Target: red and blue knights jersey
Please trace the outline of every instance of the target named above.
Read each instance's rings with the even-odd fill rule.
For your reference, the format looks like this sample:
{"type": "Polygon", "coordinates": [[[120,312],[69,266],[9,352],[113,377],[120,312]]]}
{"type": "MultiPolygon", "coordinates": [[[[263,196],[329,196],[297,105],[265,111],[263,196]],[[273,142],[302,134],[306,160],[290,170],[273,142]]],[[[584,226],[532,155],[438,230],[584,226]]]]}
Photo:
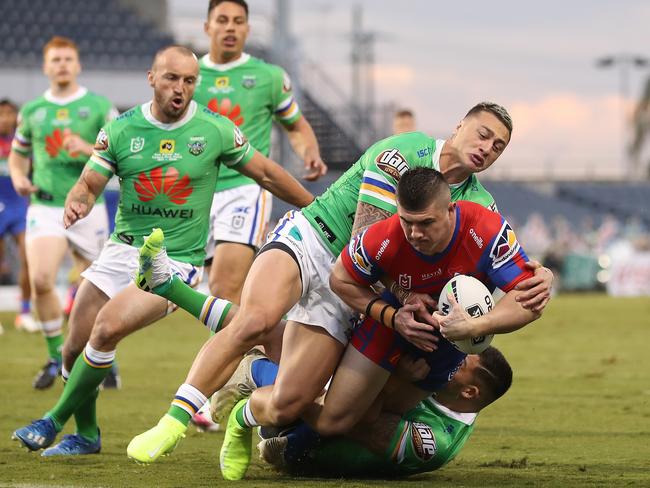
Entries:
{"type": "Polygon", "coordinates": [[[406,239],[397,214],[373,225],[354,238],[341,254],[343,264],[350,275],[361,284],[373,284],[384,275],[391,276],[403,289],[429,294],[436,300],[444,286],[454,275],[461,274],[473,276],[485,284],[491,290],[497,287],[507,293],[519,282],[532,276],[532,272],[526,269],[524,265],[528,258],[518,242],[514,232],[509,224],[501,215],[473,202],[459,201],[456,205],[456,223],[451,241],[445,250],[433,255],[425,255],[417,251],[406,239]]]}

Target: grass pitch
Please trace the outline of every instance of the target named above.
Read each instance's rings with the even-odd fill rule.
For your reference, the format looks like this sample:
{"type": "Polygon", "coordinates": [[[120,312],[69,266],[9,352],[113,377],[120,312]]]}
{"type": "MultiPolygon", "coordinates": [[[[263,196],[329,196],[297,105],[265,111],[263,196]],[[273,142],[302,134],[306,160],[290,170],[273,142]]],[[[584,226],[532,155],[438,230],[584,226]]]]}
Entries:
{"type": "MultiPolygon", "coordinates": [[[[456,460],[441,470],[403,480],[357,480],[291,479],[278,475],[255,461],[245,481],[234,484],[250,487],[297,486],[403,487],[436,486],[518,487],[525,486],[650,486],[650,299],[613,299],[598,294],[556,297],[541,320],[517,333],[496,338],[495,343],[508,357],[515,372],[515,381],[509,393],[479,416],[475,433],[456,460]]],[[[103,438],[102,454],[68,459],[46,459],[22,450],[9,439],[13,430],[42,415],[56,400],[63,386],[58,382],[50,391],[40,392],[31,389],[31,380],[46,355],[43,338],[12,330],[13,314],[0,314],[6,332],[0,338],[0,486],[97,486],[106,487],[139,486],[233,486],[221,479],[217,461],[222,434],[200,434],[192,429],[173,455],[152,466],[139,466],[126,459],[126,445],[133,436],[152,426],[166,409],[177,387],[183,380],[193,358],[208,333],[193,319],[181,312],[126,339],[117,350],[123,381],[123,390],[101,392],[98,409],[103,438]]]]}

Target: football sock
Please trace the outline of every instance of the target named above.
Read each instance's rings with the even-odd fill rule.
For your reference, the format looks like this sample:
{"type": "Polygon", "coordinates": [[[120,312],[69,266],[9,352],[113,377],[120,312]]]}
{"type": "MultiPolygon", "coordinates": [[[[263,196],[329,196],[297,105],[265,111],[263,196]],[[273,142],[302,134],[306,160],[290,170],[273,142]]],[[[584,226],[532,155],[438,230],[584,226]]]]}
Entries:
{"type": "Polygon", "coordinates": [[[78,408],[90,398],[97,396],[97,389],[108,373],[115,357],[115,350],[108,352],[95,351],[88,342],[82,355],[78,357],[71,371],[66,385],[57,403],[53,409],[47,412],[45,416],[51,418],[59,432],[68,420],[78,408]]]}
{"type": "Polygon", "coordinates": [[[54,360],[60,363],[62,359],[61,351],[63,346],[64,340],[62,332],[63,318],[59,318],[47,321],[39,322],[40,326],[45,338],[49,357],[54,360]]]}
{"type": "Polygon", "coordinates": [[[99,389],[96,389],[94,393],[89,396],[83,401],[79,405],[74,412],[74,416],[78,434],[87,439],[93,442],[97,441],[99,434],[96,413],[96,401],[99,394],[99,389]]]}
{"type": "Polygon", "coordinates": [[[259,387],[273,385],[278,374],[279,366],[268,359],[264,358],[265,359],[258,359],[252,362],[251,369],[252,378],[258,388],[259,387]]]}
{"type": "Polygon", "coordinates": [[[187,426],[192,418],[207,401],[207,397],[190,384],[185,383],[180,386],[172,402],[167,414],[171,416],[180,422],[187,426]]]}
{"type": "Polygon", "coordinates": [[[195,290],[185,283],[177,275],[173,275],[170,284],[158,287],[154,290],[157,294],[166,298],[188,312],[199,320],[209,328],[212,332],[216,332],[221,329],[224,320],[232,304],[226,300],[204,294],[195,290]]]}
{"type": "Polygon", "coordinates": [[[254,427],[260,425],[255,418],[251,410],[250,404],[250,400],[249,400],[235,408],[235,415],[237,423],[243,428],[249,428],[254,427]]]}
{"type": "Polygon", "coordinates": [[[286,435],[288,441],[284,455],[285,461],[289,464],[294,464],[299,462],[306,457],[309,452],[319,444],[320,438],[319,434],[305,423],[301,422],[286,435]]]}
{"type": "Polygon", "coordinates": [[[25,300],[21,300],[21,314],[26,314],[30,313],[31,310],[30,301],[29,299],[25,300]]]}

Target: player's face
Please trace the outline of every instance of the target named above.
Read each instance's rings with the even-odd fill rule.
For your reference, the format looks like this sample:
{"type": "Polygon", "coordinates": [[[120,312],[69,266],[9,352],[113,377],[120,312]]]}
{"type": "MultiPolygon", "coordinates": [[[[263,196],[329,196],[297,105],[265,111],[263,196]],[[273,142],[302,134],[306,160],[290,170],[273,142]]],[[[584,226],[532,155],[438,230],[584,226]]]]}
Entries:
{"type": "Polygon", "coordinates": [[[443,251],[446,247],[451,239],[453,232],[455,205],[447,201],[435,199],[432,204],[422,211],[407,211],[398,205],[398,213],[403,231],[409,243],[418,251],[426,255],[431,255],[443,251]]]}
{"type": "Polygon", "coordinates": [[[494,114],[482,110],[463,119],[452,136],[453,146],[462,165],[474,174],[488,169],[502,153],[510,140],[510,136],[506,127],[494,114]]]}
{"type": "Polygon", "coordinates": [[[242,6],[232,2],[223,2],[212,9],[204,26],[204,30],[211,40],[211,48],[219,53],[229,58],[234,58],[238,56],[242,53],[249,31],[249,26],[246,12],[242,6]]]}
{"type": "Polygon", "coordinates": [[[17,119],[17,113],[11,106],[7,105],[0,105],[0,134],[5,135],[11,134],[15,130],[17,119]]]}
{"type": "Polygon", "coordinates": [[[168,51],[160,56],[152,70],[148,74],[149,83],[154,89],[154,102],[157,106],[158,110],[166,120],[160,120],[167,123],[180,119],[184,114],[193,96],[198,75],[198,63],[194,57],[168,51]]]}
{"type": "Polygon", "coordinates": [[[60,86],[67,86],[75,81],[81,70],[78,54],[76,50],[70,47],[54,47],[47,50],[45,54],[43,68],[44,73],[50,80],[53,83],[60,86]]]}

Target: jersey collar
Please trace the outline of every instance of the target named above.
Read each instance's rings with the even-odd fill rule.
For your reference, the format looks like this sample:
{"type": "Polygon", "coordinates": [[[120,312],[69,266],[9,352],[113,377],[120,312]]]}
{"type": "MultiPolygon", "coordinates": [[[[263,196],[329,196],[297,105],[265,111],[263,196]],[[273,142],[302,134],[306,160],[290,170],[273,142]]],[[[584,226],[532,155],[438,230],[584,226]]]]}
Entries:
{"type": "Polygon", "coordinates": [[[244,53],[237,59],[233,61],[227,63],[221,64],[215,63],[209,58],[209,53],[204,55],[201,59],[205,67],[219,71],[226,71],[235,68],[244,64],[249,61],[251,57],[248,53],[244,53]]]}
{"type": "MultiPolygon", "coordinates": [[[[440,159],[441,153],[443,146],[446,141],[441,139],[436,139],[436,149],[432,156],[432,164],[434,169],[441,172],[440,165],[440,159]]],[[[461,182],[457,183],[449,183],[449,186],[452,190],[460,187],[466,183],[469,177],[461,182]]]]}
{"type": "Polygon", "coordinates": [[[437,402],[433,398],[429,398],[434,407],[448,417],[454,419],[463,423],[467,425],[472,425],[474,422],[478,414],[476,413],[467,413],[457,412],[450,409],[437,402]]]}
{"type": "Polygon", "coordinates": [[[170,123],[165,123],[161,122],[154,117],[151,111],[152,100],[141,106],[142,114],[147,121],[156,127],[163,130],[170,131],[181,127],[191,120],[195,114],[197,109],[197,103],[192,99],[184,116],[176,122],[170,123]]]}
{"type": "Polygon", "coordinates": [[[43,96],[49,102],[59,105],[65,105],[73,102],[81,98],[86,95],[88,91],[85,87],[79,86],[76,92],[66,97],[57,97],[53,95],[51,89],[46,90],[43,96]]]}

